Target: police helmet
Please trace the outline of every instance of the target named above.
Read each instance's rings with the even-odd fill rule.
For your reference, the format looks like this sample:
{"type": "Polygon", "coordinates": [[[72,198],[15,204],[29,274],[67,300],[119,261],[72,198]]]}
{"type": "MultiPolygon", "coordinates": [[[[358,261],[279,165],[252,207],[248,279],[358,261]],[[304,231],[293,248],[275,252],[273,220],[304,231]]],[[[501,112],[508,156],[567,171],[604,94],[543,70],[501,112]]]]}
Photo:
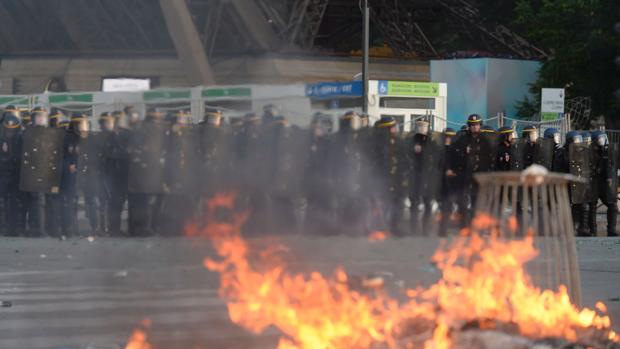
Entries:
{"type": "Polygon", "coordinates": [[[256,113],[252,112],[248,112],[250,113],[246,113],[243,118],[244,123],[249,124],[253,124],[257,123],[261,120],[256,113]]]}
{"type": "Polygon", "coordinates": [[[478,124],[482,125],[482,118],[477,114],[472,114],[468,116],[467,120],[467,124],[470,125],[474,124],[478,124]]]}
{"type": "Polygon", "coordinates": [[[445,128],[442,135],[452,137],[456,136],[456,131],[452,128],[445,128]]]}
{"type": "Polygon", "coordinates": [[[206,123],[213,125],[218,125],[221,123],[222,113],[221,109],[213,107],[209,107],[205,109],[205,112],[203,117],[203,121],[206,123]]]}
{"type": "Polygon", "coordinates": [[[57,127],[63,129],[67,130],[68,129],[70,125],[70,121],[68,120],[62,120],[58,123],[57,127]]]}
{"type": "Polygon", "coordinates": [[[3,113],[2,116],[4,118],[8,115],[13,115],[19,117],[19,110],[12,105],[10,105],[5,108],[3,113]]]}
{"type": "Polygon", "coordinates": [[[501,126],[497,131],[497,132],[499,136],[505,139],[509,139],[509,136],[513,134],[514,134],[514,132],[513,128],[506,126],[501,126]]]}
{"type": "Polygon", "coordinates": [[[32,123],[31,122],[32,118],[31,114],[27,111],[23,111],[20,113],[20,117],[22,121],[22,122],[24,125],[32,123]]]}
{"type": "Polygon", "coordinates": [[[553,128],[547,128],[544,132],[543,137],[546,138],[554,138],[554,135],[560,133],[557,129],[553,128]]]}
{"type": "Polygon", "coordinates": [[[229,123],[231,127],[236,128],[241,127],[243,124],[243,118],[238,116],[231,116],[233,117],[229,117],[229,123]]]}
{"type": "Polygon", "coordinates": [[[608,144],[608,137],[606,133],[602,130],[597,130],[593,132],[591,136],[593,144],[595,144],[602,147],[608,144]]]}
{"type": "Polygon", "coordinates": [[[281,115],[280,115],[273,117],[273,121],[274,123],[286,126],[288,126],[289,121],[288,120],[287,118],[281,115]]]}
{"type": "Polygon", "coordinates": [[[526,137],[532,132],[536,132],[536,127],[532,125],[529,125],[524,127],[522,133],[522,137],[526,137]]]}
{"type": "Polygon", "coordinates": [[[11,129],[15,129],[21,127],[21,119],[18,117],[12,114],[6,114],[4,118],[2,123],[4,128],[11,129]]]}
{"type": "Polygon", "coordinates": [[[30,115],[31,115],[32,122],[36,125],[40,126],[44,126],[47,127],[48,125],[48,115],[45,109],[39,106],[36,106],[32,111],[30,115]]]}
{"type": "Polygon", "coordinates": [[[586,143],[590,143],[592,138],[591,137],[591,133],[588,131],[582,131],[581,134],[582,138],[585,144],[586,143]]]}
{"type": "Polygon", "coordinates": [[[280,116],[280,112],[277,107],[273,104],[268,104],[263,107],[263,118],[267,121],[272,121],[276,116],[280,116]]]}
{"type": "Polygon", "coordinates": [[[577,131],[569,131],[566,135],[566,144],[568,145],[574,143],[582,143],[583,141],[582,135],[577,131]]]}
{"type": "Polygon", "coordinates": [[[488,125],[483,125],[481,129],[481,133],[494,134],[496,132],[494,128],[492,126],[488,125]]]}
{"type": "Polygon", "coordinates": [[[389,128],[395,126],[396,126],[396,121],[394,117],[390,116],[382,116],[379,120],[374,123],[375,128],[389,128]]]}
{"type": "Polygon", "coordinates": [[[164,117],[164,116],[161,111],[155,108],[149,108],[147,111],[146,117],[145,119],[149,121],[161,121],[164,117]]]}

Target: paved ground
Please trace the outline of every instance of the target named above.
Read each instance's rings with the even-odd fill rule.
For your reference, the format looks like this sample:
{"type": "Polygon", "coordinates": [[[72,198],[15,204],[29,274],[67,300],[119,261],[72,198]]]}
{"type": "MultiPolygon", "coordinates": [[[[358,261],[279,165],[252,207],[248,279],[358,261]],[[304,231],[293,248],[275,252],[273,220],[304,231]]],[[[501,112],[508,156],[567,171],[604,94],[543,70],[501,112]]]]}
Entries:
{"type": "MultiPolygon", "coordinates": [[[[201,267],[204,256],[213,254],[208,242],[168,238],[130,239],[99,238],[92,241],[83,238],[66,240],[2,238],[0,242],[0,301],[11,301],[11,307],[0,307],[0,349],[81,348],[100,349],[120,348],[135,326],[146,316],[152,319],[151,339],[160,349],[276,348],[276,334],[272,333],[257,338],[229,323],[224,303],[217,298],[217,276],[201,267]]],[[[394,274],[394,280],[402,280],[409,286],[434,280],[438,275],[427,263],[437,244],[436,240],[429,238],[409,238],[372,244],[361,238],[337,237],[314,239],[288,238],[284,241],[299,257],[291,266],[297,270],[317,269],[328,273],[341,264],[351,273],[361,275],[371,272],[388,271],[394,274]]],[[[585,305],[591,305],[599,299],[607,303],[616,328],[620,330],[620,239],[591,238],[578,241],[585,305]]],[[[259,239],[256,244],[270,244],[269,239],[259,239]]]]}

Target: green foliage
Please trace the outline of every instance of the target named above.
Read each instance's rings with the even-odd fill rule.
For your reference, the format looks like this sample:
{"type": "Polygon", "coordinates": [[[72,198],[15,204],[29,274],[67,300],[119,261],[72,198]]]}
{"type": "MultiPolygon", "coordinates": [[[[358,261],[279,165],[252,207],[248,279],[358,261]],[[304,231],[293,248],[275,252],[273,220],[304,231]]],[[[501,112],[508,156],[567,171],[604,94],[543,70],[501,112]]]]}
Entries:
{"type": "Polygon", "coordinates": [[[614,96],[614,91],[620,87],[620,73],[614,62],[616,55],[620,55],[620,35],[614,31],[614,23],[620,19],[620,1],[614,0],[543,0],[537,1],[519,0],[515,6],[516,24],[524,28],[524,34],[527,39],[551,52],[551,57],[542,64],[537,81],[529,87],[534,99],[520,102],[518,106],[525,111],[535,106],[537,111],[540,104],[540,87],[566,88],[566,98],[580,96],[592,96],[593,116],[604,115],[608,121],[614,121],[612,117],[620,109],[618,100],[614,96]]]}

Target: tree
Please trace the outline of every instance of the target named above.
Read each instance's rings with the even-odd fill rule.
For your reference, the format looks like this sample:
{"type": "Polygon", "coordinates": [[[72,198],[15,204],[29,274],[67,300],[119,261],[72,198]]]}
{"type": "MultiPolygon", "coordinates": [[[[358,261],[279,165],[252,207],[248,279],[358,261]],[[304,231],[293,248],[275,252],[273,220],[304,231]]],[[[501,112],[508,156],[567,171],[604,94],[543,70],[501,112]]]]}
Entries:
{"type": "Polygon", "coordinates": [[[541,0],[537,1],[519,0],[515,6],[516,24],[524,28],[524,33],[527,39],[545,48],[551,53],[551,57],[542,63],[538,79],[529,87],[534,99],[521,101],[518,105],[523,113],[534,108],[538,109],[540,105],[540,87],[566,88],[566,98],[587,96],[592,98],[592,117],[605,116],[607,128],[612,129],[620,128],[620,102],[614,95],[614,91],[620,87],[620,77],[619,70],[615,63],[615,58],[620,52],[620,36],[614,30],[615,23],[620,17],[620,2],[616,0],[541,0]]]}

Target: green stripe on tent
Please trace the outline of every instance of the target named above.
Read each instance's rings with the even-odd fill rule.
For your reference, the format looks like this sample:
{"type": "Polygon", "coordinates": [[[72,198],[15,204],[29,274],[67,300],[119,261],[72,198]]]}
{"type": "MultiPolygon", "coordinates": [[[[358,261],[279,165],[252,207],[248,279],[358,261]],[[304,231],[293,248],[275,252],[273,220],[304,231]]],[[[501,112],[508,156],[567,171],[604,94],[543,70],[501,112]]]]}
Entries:
{"type": "Polygon", "coordinates": [[[239,87],[235,88],[220,88],[202,89],[202,97],[214,98],[223,97],[251,97],[251,88],[245,87],[239,87]]]}
{"type": "Polygon", "coordinates": [[[78,103],[92,103],[93,99],[93,94],[61,94],[59,95],[51,95],[48,97],[49,103],[53,104],[77,102],[78,103]]]}
{"type": "Polygon", "coordinates": [[[174,90],[172,91],[148,91],[143,93],[143,100],[146,101],[160,100],[173,99],[191,99],[191,90],[174,90]]]}

